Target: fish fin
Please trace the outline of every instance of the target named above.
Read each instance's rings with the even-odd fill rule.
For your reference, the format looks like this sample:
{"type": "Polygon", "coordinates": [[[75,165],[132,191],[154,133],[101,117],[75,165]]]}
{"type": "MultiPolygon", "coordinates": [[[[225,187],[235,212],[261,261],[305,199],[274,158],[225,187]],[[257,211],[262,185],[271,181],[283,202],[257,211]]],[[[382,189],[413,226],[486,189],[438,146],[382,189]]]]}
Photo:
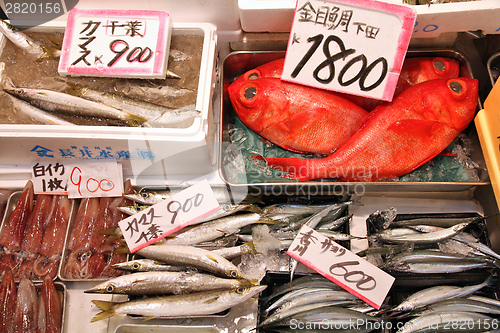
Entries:
{"type": "Polygon", "coordinates": [[[114,302],[98,300],[92,300],[92,301],[102,312],[99,313],[91,319],[91,322],[94,322],[109,318],[117,314],[112,311],[112,307],[117,303],[114,302]]]}
{"type": "Polygon", "coordinates": [[[47,36],[47,37],[53,44],[59,48],[61,48],[63,43],[63,39],[61,38],[56,37],[52,36],[47,36]]]}
{"type": "Polygon", "coordinates": [[[175,79],[182,79],[180,78],[182,77],[177,74],[169,70],[168,71],[167,69],[166,78],[175,79]]]}
{"type": "Polygon", "coordinates": [[[113,251],[113,253],[122,254],[130,254],[130,250],[129,250],[128,246],[124,245],[126,246],[121,246],[117,248],[113,251]]]}
{"type": "MultiPolygon", "coordinates": [[[[288,158],[265,158],[268,167],[284,172],[281,176],[285,178],[300,180],[305,181],[315,179],[309,175],[309,169],[312,165],[314,159],[288,158]]],[[[256,160],[257,158],[252,157],[253,160],[256,160]]]]}
{"type": "Polygon", "coordinates": [[[44,52],[36,61],[41,61],[47,59],[52,59],[59,58],[61,53],[61,51],[55,48],[44,45],[41,45],[42,48],[44,52]]]}
{"type": "Polygon", "coordinates": [[[211,255],[207,255],[207,258],[215,262],[219,262],[218,261],[215,257],[211,255]]]}
{"type": "Polygon", "coordinates": [[[209,304],[211,304],[215,302],[219,299],[219,296],[215,296],[215,297],[210,298],[205,301],[204,303],[209,304]]]}
{"type": "Polygon", "coordinates": [[[157,318],[153,316],[149,316],[147,318],[146,316],[143,320],[143,321],[147,321],[157,318]]]}
{"type": "Polygon", "coordinates": [[[138,116],[128,113],[124,113],[127,117],[127,119],[123,122],[129,126],[133,127],[137,127],[141,125],[146,122],[148,120],[142,117],[138,116]]]}
{"type": "Polygon", "coordinates": [[[399,133],[405,133],[406,135],[410,135],[421,140],[432,142],[434,141],[433,135],[436,133],[440,133],[446,128],[450,128],[445,124],[440,122],[421,119],[407,119],[396,122],[388,127],[388,131],[393,131],[399,133]]]}

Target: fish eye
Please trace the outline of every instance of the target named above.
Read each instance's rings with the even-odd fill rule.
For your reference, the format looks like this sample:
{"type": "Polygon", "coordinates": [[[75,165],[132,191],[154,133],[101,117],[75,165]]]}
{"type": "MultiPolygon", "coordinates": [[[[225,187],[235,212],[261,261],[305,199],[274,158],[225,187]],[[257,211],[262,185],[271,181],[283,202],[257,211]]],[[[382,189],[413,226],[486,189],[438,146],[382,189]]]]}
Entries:
{"type": "Polygon", "coordinates": [[[437,70],[442,71],[443,71],[447,68],[446,67],[445,63],[439,60],[435,60],[437,61],[434,61],[434,66],[437,70]]]}
{"type": "Polygon", "coordinates": [[[259,78],[260,76],[258,72],[251,72],[250,74],[249,72],[248,79],[249,80],[254,80],[259,78]]]}
{"type": "Polygon", "coordinates": [[[148,197],[148,193],[142,193],[141,196],[143,198],[147,198],[148,197]]]}
{"type": "Polygon", "coordinates": [[[257,92],[257,88],[254,86],[250,86],[246,88],[244,92],[244,97],[248,100],[254,98],[257,92]]]}
{"type": "Polygon", "coordinates": [[[463,88],[459,81],[453,81],[449,83],[449,86],[451,90],[457,93],[459,93],[463,91],[463,88]]]}
{"type": "Polygon", "coordinates": [[[134,270],[138,270],[140,267],[141,266],[137,263],[134,263],[132,266],[132,267],[134,270]]]}
{"type": "Polygon", "coordinates": [[[114,286],[112,285],[108,285],[106,288],[106,292],[110,293],[114,291],[114,286]]]}
{"type": "Polygon", "coordinates": [[[241,287],[240,287],[236,289],[236,293],[242,294],[244,292],[245,288],[241,287]]]}
{"type": "Polygon", "coordinates": [[[230,276],[233,277],[237,277],[238,275],[238,273],[236,271],[232,270],[230,272],[230,276]]]}

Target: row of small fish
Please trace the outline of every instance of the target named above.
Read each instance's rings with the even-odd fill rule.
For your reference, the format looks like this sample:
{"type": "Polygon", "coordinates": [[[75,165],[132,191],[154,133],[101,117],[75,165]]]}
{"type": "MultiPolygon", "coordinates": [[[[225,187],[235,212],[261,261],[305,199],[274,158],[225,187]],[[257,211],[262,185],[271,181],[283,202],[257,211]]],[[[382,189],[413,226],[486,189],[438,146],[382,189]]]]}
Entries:
{"type": "MultiPolygon", "coordinates": [[[[106,241],[108,238],[104,231],[117,226],[119,222],[125,217],[124,214],[117,210],[117,207],[128,203],[124,197],[94,197],[81,199],[78,209],[68,231],[68,238],[66,243],[63,263],[61,269],[61,277],[68,279],[87,279],[100,278],[119,275],[121,271],[113,269],[112,264],[126,261],[127,257],[127,253],[118,253],[114,251],[121,247],[121,243],[117,241],[106,241]]],[[[126,181],[124,187],[125,193],[132,193],[133,189],[130,182],[126,181]]]]}
{"type": "Polygon", "coordinates": [[[67,196],[63,195],[58,196],[42,194],[37,195],[35,200],[33,184],[30,179],[26,184],[15,207],[3,226],[0,236],[0,245],[2,249],[0,264],[2,270],[12,270],[17,278],[25,276],[33,280],[43,280],[45,276],[56,277],[63,250],[65,237],[72,207],[72,202],[67,196]]]}
{"type": "Polygon", "coordinates": [[[22,278],[17,286],[11,271],[6,270],[0,284],[0,307],[1,305],[0,328],[0,332],[36,332],[57,333],[62,331],[63,307],[63,302],[59,293],[53,281],[50,277],[46,277],[43,281],[39,292],[32,281],[26,278],[22,278]]]}

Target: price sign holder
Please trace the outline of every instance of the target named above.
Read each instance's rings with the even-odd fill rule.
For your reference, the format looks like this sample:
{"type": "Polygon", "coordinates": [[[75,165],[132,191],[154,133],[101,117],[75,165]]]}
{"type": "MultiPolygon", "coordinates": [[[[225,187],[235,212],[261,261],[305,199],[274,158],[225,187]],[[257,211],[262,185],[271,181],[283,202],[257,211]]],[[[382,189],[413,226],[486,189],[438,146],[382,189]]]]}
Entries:
{"type": "Polygon", "coordinates": [[[204,180],[150,207],[119,222],[119,226],[126,242],[131,253],[133,253],[181,229],[195,221],[204,217],[220,209],[220,206],[208,182],[204,180]]]}
{"type": "Polygon", "coordinates": [[[122,196],[124,191],[122,165],[114,161],[87,161],[73,162],[68,164],[67,173],[68,181],[67,179],[68,197],[71,198],[102,197],[117,197],[122,196]]]}
{"type": "Polygon", "coordinates": [[[172,22],[169,13],[162,11],[128,10],[76,9],[69,11],[58,70],[60,75],[85,76],[102,76],[144,78],[159,78],[164,79],[166,76],[172,26],[172,22]]]}
{"type": "Polygon", "coordinates": [[[366,302],[375,308],[379,310],[382,304],[394,282],[395,278],[318,232],[307,226],[303,226],[289,248],[287,254],[304,264],[366,302]]]}
{"type": "Polygon", "coordinates": [[[348,0],[321,1],[317,0],[298,0],[296,7],[286,54],[282,79],[293,82],[324,89],[387,101],[392,100],[401,69],[411,37],[416,17],[416,10],[410,6],[374,1],[348,0]]]}

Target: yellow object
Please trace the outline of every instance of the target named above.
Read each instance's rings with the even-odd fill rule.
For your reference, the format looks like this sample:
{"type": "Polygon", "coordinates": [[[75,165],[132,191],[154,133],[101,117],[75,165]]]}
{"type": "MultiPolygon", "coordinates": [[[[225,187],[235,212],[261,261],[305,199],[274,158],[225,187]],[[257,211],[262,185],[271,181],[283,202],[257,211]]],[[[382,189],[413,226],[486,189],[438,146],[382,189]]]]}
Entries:
{"type": "Polygon", "coordinates": [[[486,164],[498,206],[500,207],[500,80],[498,80],[491,91],[484,104],[484,109],[479,111],[475,119],[475,123],[486,164]]]}

